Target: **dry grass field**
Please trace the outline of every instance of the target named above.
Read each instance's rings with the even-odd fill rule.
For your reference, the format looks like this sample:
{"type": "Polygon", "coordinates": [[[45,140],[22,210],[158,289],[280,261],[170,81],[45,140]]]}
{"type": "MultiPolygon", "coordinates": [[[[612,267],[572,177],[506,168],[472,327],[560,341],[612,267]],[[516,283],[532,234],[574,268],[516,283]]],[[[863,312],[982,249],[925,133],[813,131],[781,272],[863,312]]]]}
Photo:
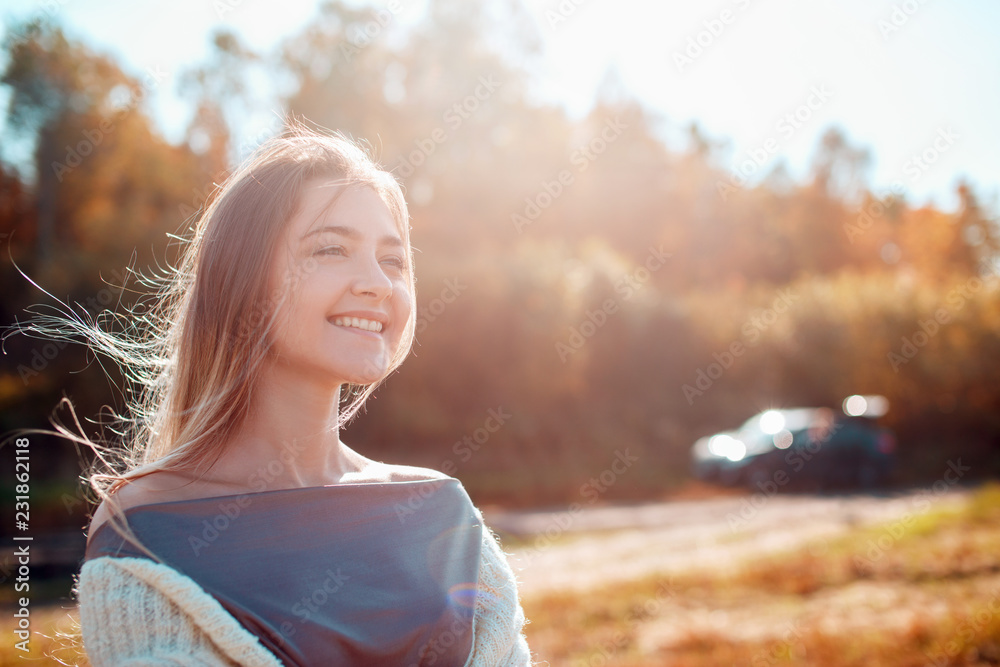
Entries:
{"type": "Polygon", "coordinates": [[[950,503],[891,522],[857,527],[832,537],[766,555],[750,550],[752,556],[739,565],[727,558],[722,567],[699,567],[579,590],[525,592],[524,607],[530,622],[527,632],[532,649],[552,666],[693,667],[800,665],[815,667],[909,667],[1000,664],[1000,485],[989,485],[950,503]]]}

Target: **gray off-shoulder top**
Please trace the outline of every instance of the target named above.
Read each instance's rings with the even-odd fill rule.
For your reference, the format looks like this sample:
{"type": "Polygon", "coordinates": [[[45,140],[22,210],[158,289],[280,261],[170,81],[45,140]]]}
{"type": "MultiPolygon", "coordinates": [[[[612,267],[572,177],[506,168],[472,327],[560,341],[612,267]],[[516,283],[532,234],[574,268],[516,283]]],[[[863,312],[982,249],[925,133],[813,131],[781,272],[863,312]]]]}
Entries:
{"type": "MultiPolygon", "coordinates": [[[[472,629],[484,526],[461,482],[453,478],[401,482],[348,484],[280,490],[142,505],[125,510],[128,523],[142,542],[166,564],[195,581],[285,664],[298,666],[333,665],[409,666],[422,665],[465,665],[472,649],[472,629]]],[[[105,522],[91,537],[84,560],[105,556],[149,558],[105,522]]]]}

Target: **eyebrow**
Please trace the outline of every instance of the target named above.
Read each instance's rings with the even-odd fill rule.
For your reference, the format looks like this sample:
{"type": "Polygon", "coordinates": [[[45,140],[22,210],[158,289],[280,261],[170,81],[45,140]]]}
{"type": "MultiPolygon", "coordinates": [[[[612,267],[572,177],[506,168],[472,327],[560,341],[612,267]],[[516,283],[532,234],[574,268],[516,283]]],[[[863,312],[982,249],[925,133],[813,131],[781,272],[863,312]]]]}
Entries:
{"type": "MultiPolygon", "coordinates": [[[[340,225],[327,225],[311,230],[302,236],[300,240],[304,240],[308,237],[325,233],[335,233],[353,239],[360,238],[361,234],[357,229],[351,227],[340,225]]],[[[398,236],[392,235],[386,235],[378,239],[379,244],[402,247],[404,243],[398,236]]]]}

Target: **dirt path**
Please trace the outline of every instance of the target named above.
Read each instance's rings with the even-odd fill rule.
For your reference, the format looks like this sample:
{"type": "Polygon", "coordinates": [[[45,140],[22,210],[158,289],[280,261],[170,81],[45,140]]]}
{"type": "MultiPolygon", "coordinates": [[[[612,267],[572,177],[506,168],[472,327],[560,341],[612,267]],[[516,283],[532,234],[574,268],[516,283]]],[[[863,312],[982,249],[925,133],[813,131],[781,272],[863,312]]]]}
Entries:
{"type": "Polygon", "coordinates": [[[825,552],[827,541],[854,526],[894,522],[909,514],[915,516],[934,508],[963,503],[968,493],[958,488],[939,493],[923,489],[891,495],[811,496],[762,495],[585,508],[577,512],[517,512],[487,511],[483,514],[488,524],[499,532],[512,535],[528,544],[506,548],[524,596],[559,590],[585,590],[615,582],[631,580],[655,573],[670,573],[701,568],[717,569],[793,547],[806,546],[818,556],[825,552]]]}

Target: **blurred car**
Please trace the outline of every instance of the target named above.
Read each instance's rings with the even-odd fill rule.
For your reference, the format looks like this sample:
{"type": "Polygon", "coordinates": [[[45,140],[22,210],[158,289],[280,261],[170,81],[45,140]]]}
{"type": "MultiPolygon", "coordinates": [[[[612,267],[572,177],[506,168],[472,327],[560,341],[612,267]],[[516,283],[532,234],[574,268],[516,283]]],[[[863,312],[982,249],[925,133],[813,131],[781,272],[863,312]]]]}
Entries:
{"type": "Polygon", "coordinates": [[[894,466],[896,438],[890,430],[879,426],[876,420],[888,410],[885,399],[878,396],[853,396],[845,399],[842,413],[826,408],[771,409],[753,416],[736,429],[701,438],[692,446],[692,472],[699,479],[731,486],[744,485],[754,490],[768,491],[797,489],[814,490],[857,488],[869,490],[884,485],[888,480],[894,466]]]}

